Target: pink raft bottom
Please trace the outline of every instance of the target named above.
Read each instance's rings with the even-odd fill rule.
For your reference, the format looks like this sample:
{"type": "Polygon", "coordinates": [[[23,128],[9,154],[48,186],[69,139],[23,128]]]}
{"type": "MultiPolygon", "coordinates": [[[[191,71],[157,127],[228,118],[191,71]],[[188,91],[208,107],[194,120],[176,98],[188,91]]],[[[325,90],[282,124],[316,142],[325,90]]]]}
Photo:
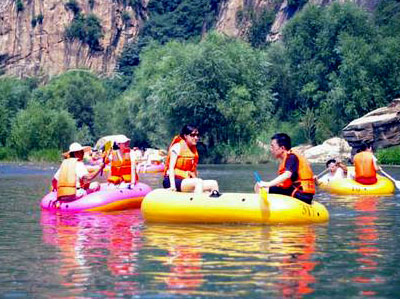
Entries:
{"type": "Polygon", "coordinates": [[[57,202],[57,192],[51,192],[42,198],[41,203],[41,208],[46,210],[79,212],[80,211],[113,211],[140,208],[142,201],[146,194],[150,192],[151,188],[147,185],[140,182],[129,188],[120,188],[112,184],[106,183],[101,183],[99,191],[89,194],[70,202],[57,202]]]}
{"type": "Polygon", "coordinates": [[[160,173],[164,171],[165,166],[162,162],[161,164],[151,164],[143,165],[143,164],[138,167],[138,173],[160,173]]]}

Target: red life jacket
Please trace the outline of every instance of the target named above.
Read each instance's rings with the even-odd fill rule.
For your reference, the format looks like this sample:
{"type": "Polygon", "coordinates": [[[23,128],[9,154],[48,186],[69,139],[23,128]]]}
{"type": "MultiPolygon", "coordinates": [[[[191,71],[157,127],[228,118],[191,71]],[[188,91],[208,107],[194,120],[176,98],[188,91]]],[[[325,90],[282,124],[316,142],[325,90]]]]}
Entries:
{"type": "Polygon", "coordinates": [[[285,167],[286,161],[289,155],[295,155],[298,159],[299,163],[298,168],[298,176],[296,181],[294,182],[289,178],[284,181],[278,185],[278,187],[285,188],[290,188],[292,185],[295,189],[294,193],[298,191],[304,193],[315,194],[315,184],[313,176],[313,172],[310,165],[306,159],[306,158],[299,154],[291,150],[285,154],[283,159],[279,167],[278,172],[279,175],[284,173],[286,171],[285,167]]]}
{"type": "Polygon", "coordinates": [[[179,136],[175,136],[169,147],[164,173],[164,175],[167,175],[169,168],[170,161],[171,147],[177,143],[181,144],[180,145],[180,151],[178,154],[177,160],[174,169],[175,176],[179,178],[183,179],[191,177],[195,174],[197,168],[199,156],[198,155],[197,149],[195,146],[189,147],[184,139],[179,136]]]}

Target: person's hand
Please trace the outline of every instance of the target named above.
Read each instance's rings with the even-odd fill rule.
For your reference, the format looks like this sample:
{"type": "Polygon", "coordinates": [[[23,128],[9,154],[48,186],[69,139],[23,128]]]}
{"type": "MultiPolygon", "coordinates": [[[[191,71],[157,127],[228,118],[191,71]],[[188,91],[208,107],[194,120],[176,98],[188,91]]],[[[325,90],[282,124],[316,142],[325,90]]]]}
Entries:
{"type": "Polygon", "coordinates": [[[259,186],[259,188],[267,188],[271,187],[271,184],[269,182],[261,181],[257,183],[259,186]]]}
{"type": "Polygon", "coordinates": [[[177,191],[176,187],[172,187],[168,188],[168,190],[173,191],[177,191]]]}

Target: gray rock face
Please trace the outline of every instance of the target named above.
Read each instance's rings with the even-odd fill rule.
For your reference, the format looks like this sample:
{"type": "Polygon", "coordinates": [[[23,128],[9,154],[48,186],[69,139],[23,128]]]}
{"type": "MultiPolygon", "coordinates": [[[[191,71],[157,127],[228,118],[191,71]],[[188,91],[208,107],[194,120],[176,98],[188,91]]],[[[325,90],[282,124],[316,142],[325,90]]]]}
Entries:
{"type": "Polygon", "coordinates": [[[303,154],[307,159],[311,163],[325,163],[330,159],[335,159],[346,162],[349,160],[350,156],[351,148],[345,140],[338,137],[334,137],[327,140],[321,144],[314,147],[310,145],[304,146],[298,146],[293,149],[303,154]]]}
{"type": "Polygon", "coordinates": [[[369,142],[373,143],[374,148],[384,148],[400,144],[400,99],[396,99],[386,107],[379,108],[369,113],[358,119],[354,120],[343,129],[343,137],[355,151],[363,141],[369,142]]]}

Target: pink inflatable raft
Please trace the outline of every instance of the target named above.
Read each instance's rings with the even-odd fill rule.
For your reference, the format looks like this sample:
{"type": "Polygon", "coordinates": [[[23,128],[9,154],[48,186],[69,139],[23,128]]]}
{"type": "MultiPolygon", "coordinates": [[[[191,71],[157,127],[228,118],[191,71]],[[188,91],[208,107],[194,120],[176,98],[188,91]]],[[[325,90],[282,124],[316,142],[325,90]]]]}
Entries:
{"type": "Polygon", "coordinates": [[[164,171],[165,166],[162,162],[161,164],[151,164],[143,165],[143,164],[138,166],[138,173],[160,173],[164,171]]]}
{"type": "Polygon", "coordinates": [[[56,202],[57,193],[54,191],[49,193],[41,199],[41,208],[46,210],[78,212],[81,211],[100,211],[104,212],[140,208],[142,201],[146,194],[150,192],[151,188],[147,185],[140,182],[130,188],[117,188],[116,186],[106,183],[101,184],[100,190],[87,195],[70,202],[56,202]]]}

